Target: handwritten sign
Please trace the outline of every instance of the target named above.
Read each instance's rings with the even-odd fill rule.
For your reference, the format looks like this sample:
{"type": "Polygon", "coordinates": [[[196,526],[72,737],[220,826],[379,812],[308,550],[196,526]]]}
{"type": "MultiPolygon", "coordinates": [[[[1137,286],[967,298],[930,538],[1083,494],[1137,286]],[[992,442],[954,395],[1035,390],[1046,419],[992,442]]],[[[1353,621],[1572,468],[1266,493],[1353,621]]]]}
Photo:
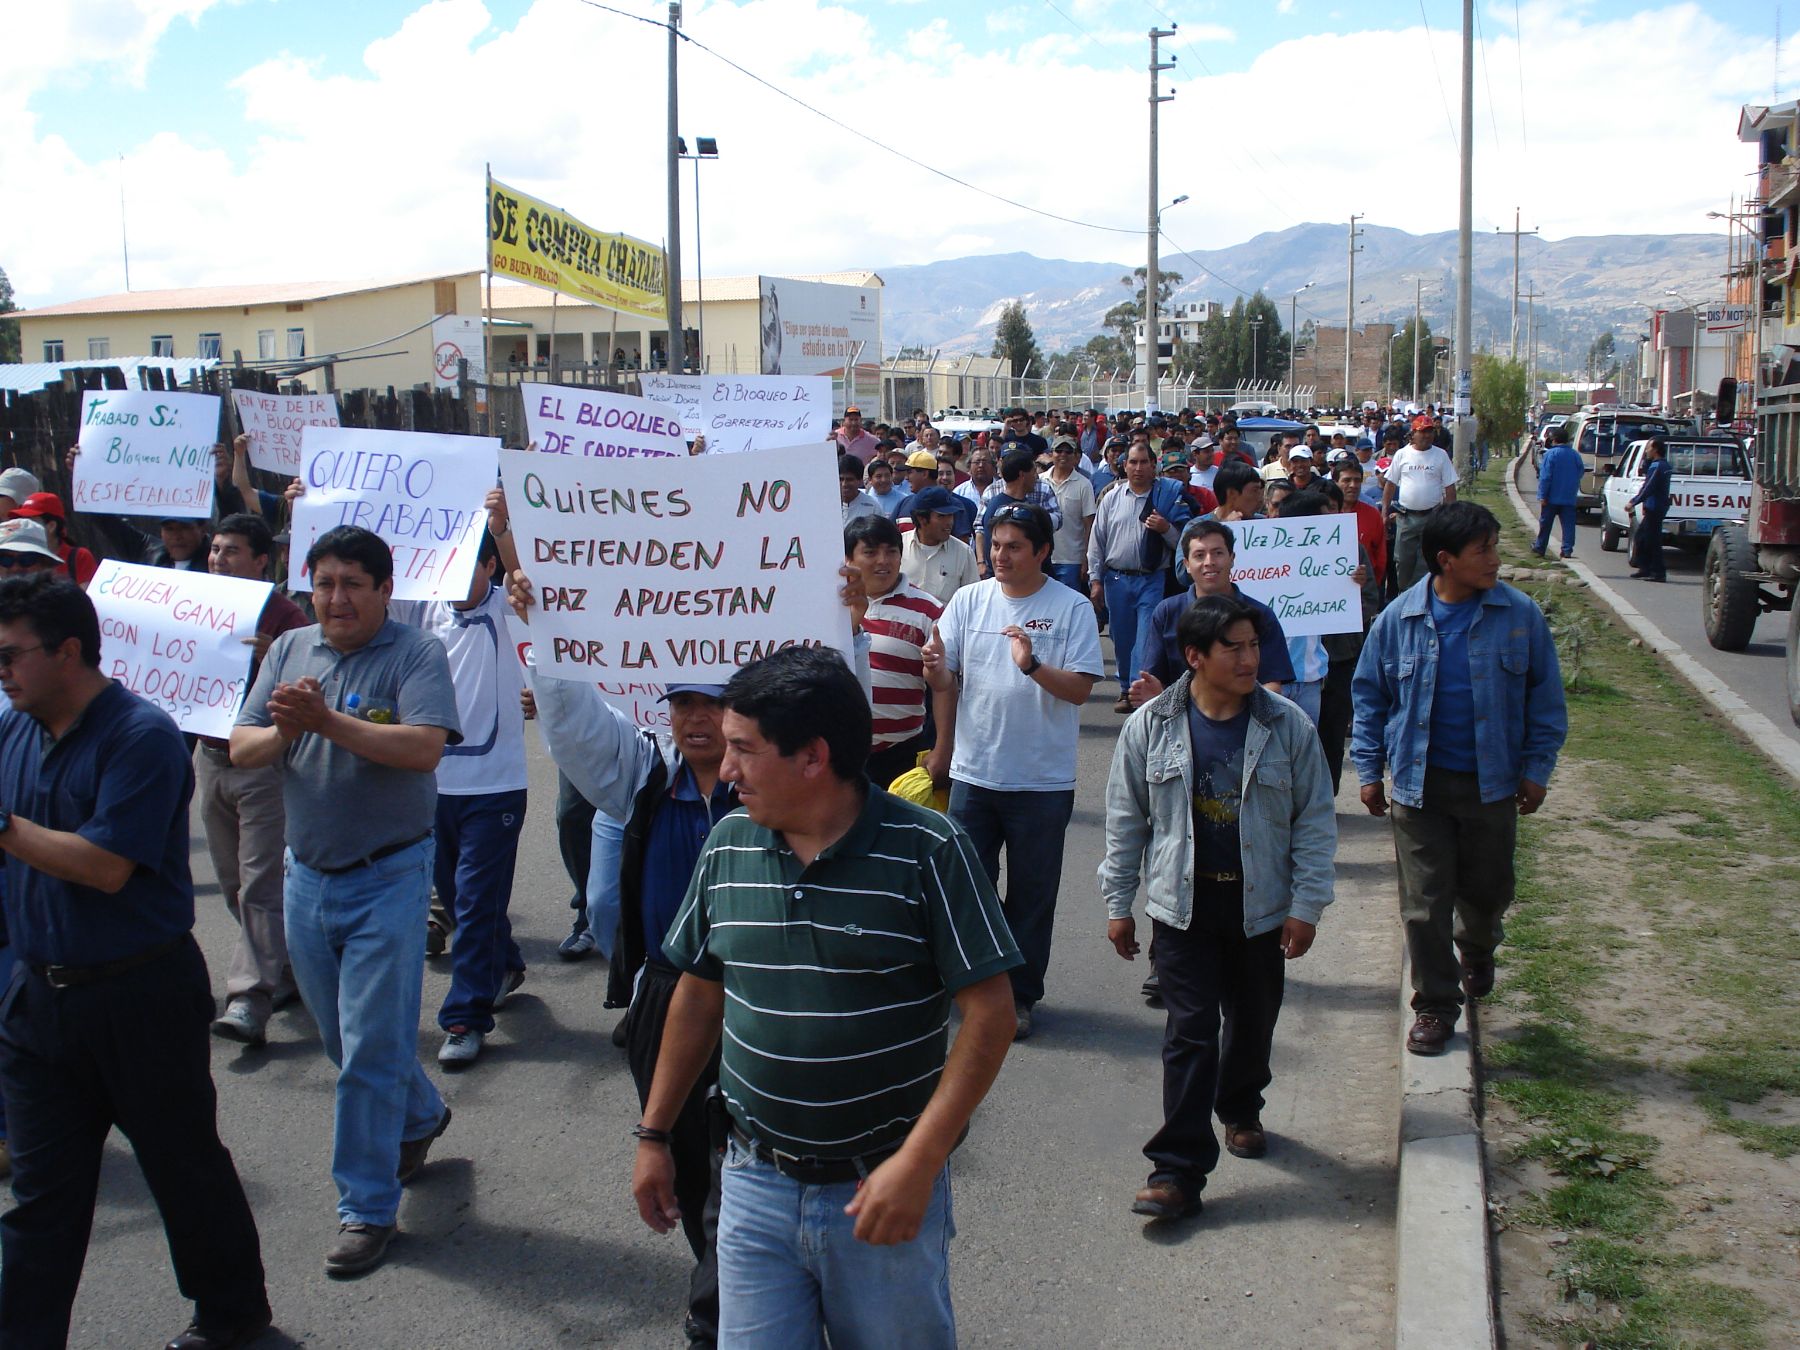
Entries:
{"type": "Polygon", "coordinates": [[[311,590],[304,557],[320,534],[341,525],[358,525],[379,535],[393,551],[395,600],[464,600],[469,591],[481,534],[486,525],[485,496],[495,484],[499,440],[493,438],[320,426],[305,430],[301,476],[307,490],[295,503],[291,533],[289,589],[311,590]]]}
{"type": "Polygon", "coordinates": [[[727,376],[688,376],[646,375],[640,380],[645,397],[674,409],[691,433],[705,434],[708,453],[731,453],[820,441],[831,426],[832,382],[828,376],[735,375],[727,376]]]}
{"type": "MultiPolygon", "coordinates": [[[[626,713],[640,729],[667,733],[671,727],[668,704],[661,701],[666,687],[661,684],[611,681],[595,682],[604,700],[626,713]]],[[[530,654],[533,649],[528,630],[510,617],[507,621],[509,640],[523,671],[528,668],[530,654]]],[[[530,687],[529,676],[525,686],[530,687]]]]}
{"type": "Polygon", "coordinates": [[[251,390],[237,389],[232,392],[240,423],[249,441],[248,455],[251,465],[290,478],[299,476],[302,460],[301,445],[304,429],[313,426],[337,427],[340,423],[335,394],[266,394],[251,390]]]}
{"type": "Polygon", "coordinates": [[[685,456],[687,435],[682,422],[669,409],[649,400],[597,390],[542,384],[526,384],[522,392],[529,440],[543,453],[589,458],[629,458],[685,456]]]}
{"type": "Polygon", "coordinates": [[[740,667],[779,648],[800,644],[832,646],[852,659],[848,614],[838,596],[842,555],[841,513],[833,466],[811,446],[746,452],[730,460],[730,472],[705,457],[668,462],[624,458],[605,465],[514,450],[501,451],[501,470],[522,565],[537,587],[538,609],[531,626],[540,671],[559,678],[617,683],[724,682],[740,667]]]}
{"type": "Polygon", "coordinates": [[[150,391],[91,390],[84,393],[71,505],[74,510],[96,513],[201,519],[212,512],[220,399],[212,395],[150,391]]]}
{"type": "Polygon", "coordinates": [[[1232,581],[1244,592],[1271,607],[1288,637],[1361,631],[1362,621],[1360,591],[1351,576],[1359,562],[1355,515],[1328,515],[1284,520],[1231,522],[1236,541],[1232,581]]]}
{"type": "Polygon", "coordinates": [[[111,559],[102,562],[88,589],[100,621],[102,672],[170,714],[184,732],[219,738],[227,738],[247,691],[253,651],[248,644],[273,587],[268,583],[196,572],[122,563],[111,559]]]}

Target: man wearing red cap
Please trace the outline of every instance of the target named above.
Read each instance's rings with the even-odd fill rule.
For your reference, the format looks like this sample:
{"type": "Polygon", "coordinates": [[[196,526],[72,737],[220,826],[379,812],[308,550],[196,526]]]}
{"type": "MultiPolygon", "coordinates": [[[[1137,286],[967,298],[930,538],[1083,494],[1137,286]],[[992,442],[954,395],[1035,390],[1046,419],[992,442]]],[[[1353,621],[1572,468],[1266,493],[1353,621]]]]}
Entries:
{"type": "Polygon", "coordinates": [[[64,506],[57,493],[37,492],[27,496],[15,509],[14,516],[39,520],[62,559],[62,571],[84,589],[98,568],[98,562],[90,551],[69,541],[66,536],[64,506]]]}
{"type": "Polygon", "coordinates": [[[1450,456],[1436,444],[1437,422],[1431,415],[1421,414],[1411,422],[1411,444],[1397,452],[1384,473],[1383,520],[1396,520],[1394,550],[1397,589],[1403,592],[1415,584],[1426,571],[1420,540],[1429,513],[1441,505],[1456,500],[1456,470],[1450,456]]]}
{"type": "Polygon", "coordinates": [[[854,455],[865,467],[880,445],[880,440],[864,428],[862,412],[859,407],[852,405],[846,408],[843,420],[835,433],[840,455],[854,455]]]}

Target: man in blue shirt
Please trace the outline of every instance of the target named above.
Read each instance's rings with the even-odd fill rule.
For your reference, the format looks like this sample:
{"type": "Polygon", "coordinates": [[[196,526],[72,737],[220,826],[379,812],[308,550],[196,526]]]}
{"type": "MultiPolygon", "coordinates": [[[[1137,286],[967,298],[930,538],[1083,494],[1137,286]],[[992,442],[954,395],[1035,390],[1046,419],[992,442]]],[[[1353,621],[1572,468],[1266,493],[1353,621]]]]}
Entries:
{"type": "Polygon", "coordinates": [[[1662,526],[1670,505],[1671,468],[1668,462],[1666,440],[1655,436],[1646,445],[1644,456],[1644,482],[1627,506],[1638,508],[1638,517],[1633,529],[1631,560],[1634,567],[1631,577],[1656,582],[1666,582],[1666,568],[1663,556],[1662,526]]]}
{"type": "Polygon", "coordinates": [[[1419,537],[1429,575],[1399,596],[1374,622],[1353,676],[1353,755],[1364,805],[1373,816],[1388,813],[1383,772],[1393,774],[1393,820],[1403,924],[1410,958],[1415,1020],[1406,1044],[1412,1054],[1434,1055],[1444,1051],[1466,997],[1482,998],[1494,985],[1494,951],[1503,938],[1502,917],[1513,898],[1517,817],[1539,808],[1568,728],[1557,654],[1547,623],[1532,598],[1499,581],[1498,522],[1487,508],[1460,500],[1432,510],[1419,537]]]}
{"type": "Polygon", "coordinates": [[[1579,454],[1569,443],[1567,430],[1559,425],[1549,433],[1550,447],[1540,460],[1537,473],[1537,495],[1540,505],[1540,521],[1538,535],[1531,551],[1541,558],[1546,553],[1553,524],[1561,520],[1562,558],[1573,557],[1577,522],[1578,495],[1584,468],[1579,454]]]}
{"type": "Polygon", "coordinates": [[[12,707],[0,716],[0,844],[6,867],[5,925],[18,960],[0,1015],[0,1069],[15,1164],[13,1208],[0,1219],[0,1345],[63,1346],[91,1231],[104,1142],[115,1125],[130,1143],[162,1217],[179,1286],[195,1303],[193,1323],[170,1343],[171,1350],[202,1350],[239,1345],[271,1324],[256,1227],[230,1155],[217,1134],[215,1088],[209,1072],[210,981],[192,930],[195,904],[189,866],[188,811],[195,783],[185,741],[169,716],[101,674],[99,618],[87,596],[68,580],[44,575],[0,581],[0,684],[12,707]]]}

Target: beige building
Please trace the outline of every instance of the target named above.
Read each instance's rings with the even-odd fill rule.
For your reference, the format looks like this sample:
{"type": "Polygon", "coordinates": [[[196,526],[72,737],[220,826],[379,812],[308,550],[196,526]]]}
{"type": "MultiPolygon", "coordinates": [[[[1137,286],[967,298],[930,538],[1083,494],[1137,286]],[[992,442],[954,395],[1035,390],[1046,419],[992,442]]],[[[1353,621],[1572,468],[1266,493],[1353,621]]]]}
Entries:
{"type": "Polygon", "coordinates": [[[339,354],[336,381],[340,387],[407,387],[433,379],[431,320],[441,313],[479,314],[480,273],[468,272],[341,282],[293,283],[127,292],[38,307],[18,313],[23,359],[29,362],[114,361],[129,363],[132,358],[196,358],[264,365],[295,376],[310,390],[324,388],[318,357],[339,354]]]}

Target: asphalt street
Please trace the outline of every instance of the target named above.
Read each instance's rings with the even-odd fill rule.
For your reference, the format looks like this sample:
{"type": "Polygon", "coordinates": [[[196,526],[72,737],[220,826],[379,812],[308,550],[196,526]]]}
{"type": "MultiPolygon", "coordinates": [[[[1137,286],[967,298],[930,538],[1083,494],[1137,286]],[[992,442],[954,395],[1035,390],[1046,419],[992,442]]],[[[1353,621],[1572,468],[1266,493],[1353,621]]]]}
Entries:
{"type": "MultiPolygon", "coordinates": [[[[1782,732],[1800,744],[1800,730],[1790,716],[1785,683],[1786,613],[1764,614],[1758,619],[1751,643],[1741,653],[1715,650],[1706,639],[1703,618],[1704,549],[1669,548],[1663,552],[1669,581],[1660,584],[1631,578],[1626,544],[1616,553],[1603,552],[1598,514],[1580,516],[1575,550],[1580,560],[1591,567],[1693,659],[1721,679],[1752,708],[1769,718],[1782,732]]],[[[1519,472],[1519,486],[1528,503],[1536,505],[1536,478],[1528,457],[1519,472]]],[[[1549,544],[1552,551],[1561,548],[1560,526],[1549,544]]]]}
{"type": "MultiPolygon", "coordinates": [[[[1049,993],[1032,1040],[1016,1046],[953,1164],[957,1234],[950,1257],[961,1344],[976,1347],[1161,1347],[1212,1342],[1355,1347],[1392,1343],[1396,1170],[1399,939],[1388,826],[1361,813],[1350,782],[1340,798],[1338,894],[1311,953],[1291,967],[1265,1120],[1272,1146],[1264,1161],[1223,1158],[1200,1218],[1166,1230],[1128,1213],[1147,1168],[1139,1149],[1160,1121],[1160,1015],[1138,996],[1145,965],[1121,961],[1106,942],[1096,883],[1104,778],[1119,724],[1109,680],[1084,710],[1077,807],[1068,840],[1049,993]]],[[[627,1192],[638,1104],[622,1055],[608,1040],[618,1014],[600,1008],[604,966],[559,962],[569,889],[553,846],[554,773],[532,730],[534,785],[511,914],[531,971],[476,1066],[452,1077],[437,1070],[435,1010],[447,987],[448,961],[428,962],[419,1051],[456,1115],[402,1204],[401,1232],[384,1267],[355,1282],[329,1281],[321,1258],[337,1227],[330,1158],[334,1080],[308,1016],[297,1006],[277,1015],[265,1049],[213,1042],[220,1121],[258,1219],[277,1327],[257,1347],[680,1346],[689,1253],[678,1235],[658,1238],[640,1222],[627,1192]]],[[[116,1133],[108,1143],[98,1215],[70,1344],[100,1348],[159,1345],[186,1322],[156,1213],[127,1148],[116,1133]]],[[[196,817],[193,844],[201,940],[219,993],[235,929],[218,894],[196,817]]]]}

